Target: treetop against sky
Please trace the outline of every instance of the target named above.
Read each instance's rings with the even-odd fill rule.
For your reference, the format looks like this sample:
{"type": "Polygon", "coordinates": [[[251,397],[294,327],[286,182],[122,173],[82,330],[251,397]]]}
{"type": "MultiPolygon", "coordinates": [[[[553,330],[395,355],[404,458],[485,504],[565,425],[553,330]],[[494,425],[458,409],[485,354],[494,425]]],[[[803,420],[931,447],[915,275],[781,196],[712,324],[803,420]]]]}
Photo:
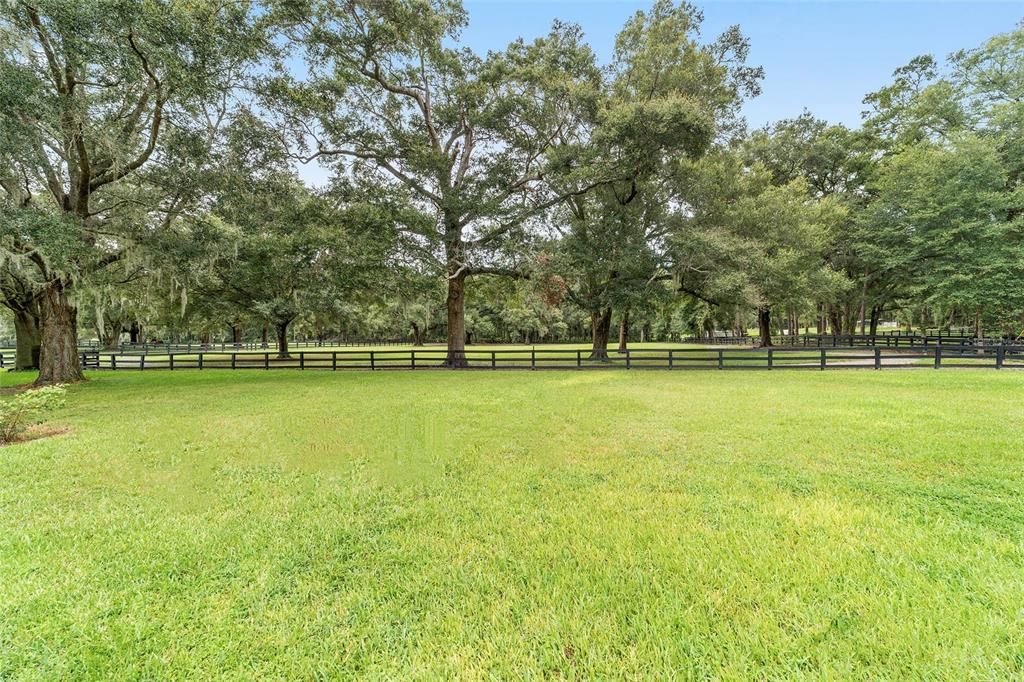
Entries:
{"type": "MultiPolygon", "coordinates": [[[[762,95],[746,101],[743,110],[751,129],[797,115],[805,109],[823,119],[853,127],[860,123],[864,95],[890,83],[892,71],[920,54],[931,54],[940,59],[959,49],[983,43],[989,36],[1007,31],[1024,17],[1024,2],[922,2],[762,0],[752,1],[695,2],[705,16],[702,32],[707,40],[738,23],[750,42],[749,63],[765,67],[762,95]]],[[[501,49],[520,36],[528,40],[546,34],[555,19],[580,24],[589,43],[603,64],[610,60],[616,34],[630,15],[651,5],[630,0],[555,0],[464,0],[469,22],[459,41],[480,54],[501,49]]],[[[317,185],[325,183],[330,173],[313,163],[299,170],[305,182],[317,185]]]]}

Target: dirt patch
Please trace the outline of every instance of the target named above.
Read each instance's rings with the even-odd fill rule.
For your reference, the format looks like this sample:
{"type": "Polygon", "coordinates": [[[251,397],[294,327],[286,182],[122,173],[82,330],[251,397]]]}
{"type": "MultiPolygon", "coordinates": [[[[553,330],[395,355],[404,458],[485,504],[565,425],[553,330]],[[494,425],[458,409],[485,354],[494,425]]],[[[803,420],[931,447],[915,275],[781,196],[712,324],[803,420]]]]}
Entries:
{"type": "Polygon", "coordinates": [[[36,425],[28,428],[16,437],[13,441],[7,442],[0,442],[0,448],[7,446],[66,434],[71,432],[71,428],[66,426],[36,425]]]}

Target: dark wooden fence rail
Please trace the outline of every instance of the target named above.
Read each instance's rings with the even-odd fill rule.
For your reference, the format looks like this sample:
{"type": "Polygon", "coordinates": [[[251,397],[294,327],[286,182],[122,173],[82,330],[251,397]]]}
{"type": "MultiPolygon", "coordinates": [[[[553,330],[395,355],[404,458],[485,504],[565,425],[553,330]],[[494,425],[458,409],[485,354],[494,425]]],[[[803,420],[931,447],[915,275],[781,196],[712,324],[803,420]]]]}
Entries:
{"type": "MultiPolygon", "coordinates": [[[[467,369],[486,370],[509,369],[576,369],[580,370],[631,369],[799,369],[913,367],[953,367],[1024,368],[1024,346],[975,347],[963,345],[937,345],[928,347],[897,348],[873,347],[770,348],[766,349],[732,348],[710,349],[681,348],[647,349],[612,353],[607,361],[588,360],[589,351],[534,348],[493,350],[475,349],[465,351],[467,369]]],[[[260,369],[340,370],[347,369],[378,370],[423,370],[444,368],[446,350],[425,349],[348,351],[298,351],[289,358],[278,358],[275,352],[224,352],[172,353],[165,355],[129,355],[88,351],[82,353],[82,363],[87,369],[121,371],[167,370],[260,369]]]]}
{"type": "MultiPolygon", "coordinates": [[[[824,347],[844,347],[857,346],[872,347],[877,345],[898,348],[926,345],[946,344],[963,345],[990,345],[1002,343],[1012,343],[1012,339],[1006,339],[994,334],[978,339],[971,334],[960,331],[950,331],[938,330],[933,334],[912,334],[901,332],[883,332],[873,335],[850,334],[846,335],[813,334],[779,335],[773,336],[773,342],[777,346],[824,347]]],[[[760,339],[755,336],[709,336],[707,337],[685,337],[682,342],[705,345],[760,345],[760,339]]]]}

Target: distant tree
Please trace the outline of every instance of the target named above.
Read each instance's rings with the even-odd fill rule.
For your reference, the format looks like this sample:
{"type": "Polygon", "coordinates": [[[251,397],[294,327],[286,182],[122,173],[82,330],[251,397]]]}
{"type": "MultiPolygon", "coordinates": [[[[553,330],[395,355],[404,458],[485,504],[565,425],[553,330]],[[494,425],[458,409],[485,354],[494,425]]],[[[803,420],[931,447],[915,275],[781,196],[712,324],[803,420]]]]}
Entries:
{"type": "Polygon", "coordinates": [[[695,164],[688,181],[693,213],[690,229],[677,233],[673,247],[686,255],[676,276],[685,288],[698,288],[706,293],[707,300],[719,305],[749,305],[757,310],[759,335],[764,346],[772,345],[772,311],[799,308],[844,286],[844,278],[823,259],[834,231],[845,217],[845,208],[833,198],[813,200],[805,179],[799,178],[783,185],[774,185],[772,175],[762,164],[746,165],[739,153],[719,152],[695,164]]]}
{"type": "Polygon", "coordinates": [[[464,366],[466,279],[481,274],[514,274],[516,262],[508,257],[531,217],[586,189],[574,184],[554,193],[545,182],[553,150],[573,131],[599,85],[598,69],[577,28],[556,24],[549,35],[528,44],[520,40],[481,59],[468,50],[449,46],[466,22],[464,10],[453,2],[291,2],[279,4],[279,16],[305,54],[307,74],[302,79],[277,82],[275,92],[300,141],[312,145],[307,159],[319,158],[334,163],[339,173],[369,174],[382,191],[407,194],[427,219],[400,224],[418,256],[444,276],[447,286],[447,365],[464,366]]]}
{"type": "Polygon", "coordinates": [[[593,360],[606,359],[613,308],[621,310],[624,326],[628,326],[629,306],[648,295],[651,284],[668,271],[667,233],[683,225],[686,197],[670,192],[679,160],[699,158],[716,139],[736,132],[738,108],[744,96],[758,93],[761,70],[744,65],[749,45],[735,27],[708,45],[698,42],[702,14],[690,5],[660,0],[647,12],[636,12],[617,36],[614,57],[602,94],[601,106],[590,128],[588,141],[591,166],[611,179],[585,195],[571,196],[565,204],[565,217],[554,225],[564,236],[559,255],[570,286],[567,295],[591,315],[593,360]]]}

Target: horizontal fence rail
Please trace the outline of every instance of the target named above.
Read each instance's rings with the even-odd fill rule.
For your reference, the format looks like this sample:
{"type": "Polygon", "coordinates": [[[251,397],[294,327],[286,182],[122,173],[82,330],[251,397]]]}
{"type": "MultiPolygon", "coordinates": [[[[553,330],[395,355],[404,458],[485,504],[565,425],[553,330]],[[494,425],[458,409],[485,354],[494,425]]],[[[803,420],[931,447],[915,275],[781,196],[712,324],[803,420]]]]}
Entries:
{"type": "MultiPolygon", "coordinates": [[[[562,369],[588,370],[637,369],[683,370],[688,369],[804,369],[918,367],[1024,368],[1024,346],[977,347],[962,345],[935,345],[929,346],[890,348],[878,346],[868,349],[856,346],[811,348],[783,347],[762,349],[722,347],[713,349],[685,348],[642,349],[608,353],[608,359],[590,359],[590,350],[533,348],[492,350],[471,348],[463,352],[465,370],[524,369],[529,370],[562,369]]],[[[276,352],[210,352],[133,355],[97,352],[81,352],[81,362],[86,369],[111,371],[251,369],[348,370],[414,370],[447,369],[445,348],[419,349],[396,350],[336,351],[299,351],[280,358],[276,352]]]]}
{"type": "MultiPolygon", "coordinates": [[[[775,346],[828,347],[866,346],[872,347],[877,345],[898,348],[926,345],[984,345],[1007,344],[1014,345],[1014,340],[994,333],[978,338],[970,332],[937,330],[933,333],[922,334],[892,331],[873,334],[814,334],[772,335],[775,346]]],[[[760,345],[760,338],[756,336],[713,335],[709,336],[688,336],[681,339],[685,343],[712,345],[760,345]]]]}

